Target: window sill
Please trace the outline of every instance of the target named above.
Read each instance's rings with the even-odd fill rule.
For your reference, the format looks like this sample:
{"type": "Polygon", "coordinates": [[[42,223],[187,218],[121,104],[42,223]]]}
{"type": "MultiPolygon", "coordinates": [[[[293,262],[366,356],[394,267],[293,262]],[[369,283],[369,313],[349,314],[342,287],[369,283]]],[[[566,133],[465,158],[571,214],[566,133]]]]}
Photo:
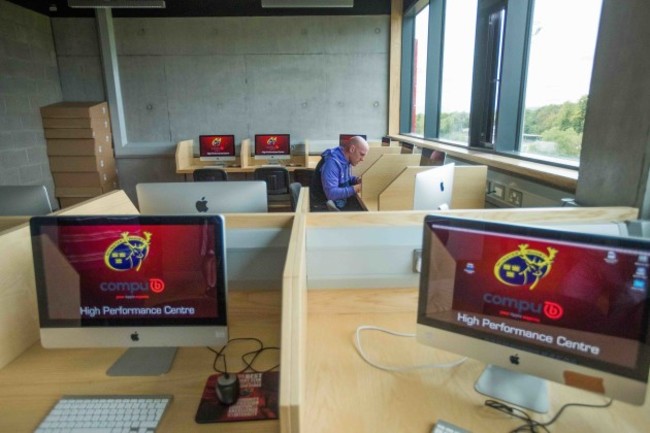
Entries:
{"type": "Polygon", "coordinates": [[[452,157],[494,168],[499,170],[518,175],[552,186],[559,188],[571,193],[575,193],[578,177],[578,170],[553,166],[546,164],[519,159],[493,153],[485,152],[454,146],[410,136],[396,134],[390,135],[391,139],[411,144],[421,148],[431,149],[443,152],[452,157]]]}

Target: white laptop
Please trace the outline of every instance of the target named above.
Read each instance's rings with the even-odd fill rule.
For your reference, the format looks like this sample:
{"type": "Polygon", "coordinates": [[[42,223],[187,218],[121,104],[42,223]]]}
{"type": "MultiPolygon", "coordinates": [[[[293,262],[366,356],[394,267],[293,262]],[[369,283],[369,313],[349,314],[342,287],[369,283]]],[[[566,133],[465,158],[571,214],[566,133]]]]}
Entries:
{"type": "Polygon", "coordinates": [[[265,181],[227,181],[225,182],[175,182],[141,183],[136,185],[136,190],[139,209],[142,214],[212,214],[235,213],[256,213],[268,211],[267,189],[265,181]]]}

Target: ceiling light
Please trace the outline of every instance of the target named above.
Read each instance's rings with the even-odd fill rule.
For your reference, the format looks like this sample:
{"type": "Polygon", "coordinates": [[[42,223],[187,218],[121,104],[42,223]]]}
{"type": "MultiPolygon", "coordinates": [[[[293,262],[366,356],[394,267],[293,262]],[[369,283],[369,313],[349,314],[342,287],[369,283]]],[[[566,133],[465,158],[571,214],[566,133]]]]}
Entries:
{"type": "Polygon", "coordinates": [[[165,0],[68,0],[68,6],[71,8],[165,8],[165,0]]]}

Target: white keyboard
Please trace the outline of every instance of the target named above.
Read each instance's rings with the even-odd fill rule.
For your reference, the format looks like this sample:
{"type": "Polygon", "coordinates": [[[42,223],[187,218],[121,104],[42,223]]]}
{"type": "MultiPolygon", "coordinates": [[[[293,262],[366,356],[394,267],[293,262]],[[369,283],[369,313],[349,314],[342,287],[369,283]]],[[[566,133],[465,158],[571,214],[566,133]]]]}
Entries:
{"type": "Polygon", "coordinates": [[[155,432],[165,411],[172,399],[172,395],[121,395],[117,396],[103,395],[95,396],[63,396],[51,410],[35,431],[37,433],[148,433],[155,432]]]}

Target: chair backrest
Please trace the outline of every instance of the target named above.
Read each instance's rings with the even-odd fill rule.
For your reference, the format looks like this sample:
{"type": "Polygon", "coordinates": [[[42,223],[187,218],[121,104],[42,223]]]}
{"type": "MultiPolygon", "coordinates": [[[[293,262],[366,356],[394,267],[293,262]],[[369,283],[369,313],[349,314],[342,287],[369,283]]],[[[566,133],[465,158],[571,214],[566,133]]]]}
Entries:
{"type": "Polygon", "coordinates": [[[218,168],[202,168],[194,170],[193,175],[193,179],[195,182],[200,181],[228,181],[228,176],[226,171],[222,169],[218,168]]]}
{"type": "Polygon", "coordinates": [[[275,195],[288,194],[289,192],[290,177],[289,172],[285,167],[259,167],[254,172],[254,176],[255,180],[262,180],[266,182],[267,186],[267,193],[270,195],[275,195]]]}
{"type": "Polygon", "coordinates": [[[47,190],[44,185],[25,185],[15,186],[0,186],[0,215],[5,216],[32,215],[45,215],[53,211],[47,190]]]}
{"type": "Polygon", "coordinates": [[[303,186],[309,187],[312,179],[314,175],[315,169],[311,168],[303,168],[301,169],[295,169],[293,172],[293,178],[295,182],[299,182],[303,186]]]}
{"type": "Polygon", "coordinates": [[[299,182],[292,182],[289,186],[290,194],[290,198],[292,210],[295,212],[296,210],[299,197],[300,191],[303,185],[299,182]]]}

